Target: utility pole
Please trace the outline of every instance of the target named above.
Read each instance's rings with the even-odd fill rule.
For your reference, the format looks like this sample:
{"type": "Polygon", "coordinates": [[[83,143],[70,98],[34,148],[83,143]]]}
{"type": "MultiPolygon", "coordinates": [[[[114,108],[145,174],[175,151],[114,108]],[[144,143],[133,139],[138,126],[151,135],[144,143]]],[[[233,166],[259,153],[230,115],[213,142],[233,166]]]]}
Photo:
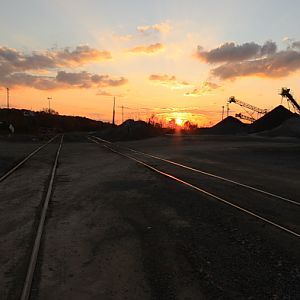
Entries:
{"type": "Polygon", "coordinates": [[[48,99],[48,108],[49,106],[48,111],[50,115],[51,109],[50,104],[50,100],[52,100],[52,98],[50,97],[46,98],[48,99]]]}
{"type": "Polygon", "coordinates": [[[122,123],[124,123],[124,106],[122,104],[122,123]]]}
{"type": "Polygon", "coordinates": [[[7,108],[9,109],[10,108],[9,101],[9,93],[10,89],[8,87],[6,88],[7,92],[7,108]]]}
{"type": "Polygon", "coordinates": [[[222,106],[222,121],[224,118],[224,108],[226,107],[222,106]]]}
{"type": "Polygon", "coordinates": [[[115,98],[114,96],[113,109],[113,113],[112,124],[115,125],[115,98]]]}

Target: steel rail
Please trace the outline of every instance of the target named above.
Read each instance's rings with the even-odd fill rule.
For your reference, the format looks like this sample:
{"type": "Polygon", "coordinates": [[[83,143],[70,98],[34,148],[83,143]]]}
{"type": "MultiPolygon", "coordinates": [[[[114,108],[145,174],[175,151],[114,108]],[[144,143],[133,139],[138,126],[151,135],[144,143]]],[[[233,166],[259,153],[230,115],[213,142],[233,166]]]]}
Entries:
{"type": "Polygon", "coordinates": [[[52,138],[47,142],[44,144],[40,146],[25,157],[23,160],[13,167],[3,175],[0,178],[0,183],[6,179],[8,177],[20,167],[33,156],[49,144],[55,139],[59,136],[57,134],[56,136],[52,138]]]}
{"type": "Polygon", "coordinates": [[[64,135],[62,135],[58,149],[56,153],[55,160],[53,165],[50,179],[46,196],[43,206],[39,223],[31,255],[23,288],[20,300],[25,300],[29,299],[33,277],[36,265],[38,255],[44,226],[45,221],[48,207],[52,192],[54,183],[54,180],[57,168],[59,156],[62,147],[64,135]]]}
{"type": "MultiPolygon", "coordinates": [[[[181,164],[171,160],[165,159],[161,157],[147,153],[146,153],[129,148],[130,147],[121,146],[114,144],[120,148],[123,148],[135,153],[143,155],[152,158],[172,164],[176,166],[196,172],[204,175],[218,179],[224,181],[243,187],[260,193],[276,198],[280,200],[285,201],[294,205],[300,206],[300,203],[296,201],[287,198],[258,188],[245,184],[236,181],[217,175],[207,172],[194,168],[181,164]]],[[[93,136],[95,138],[99,140],[107,143],[112,144],[111,142],[101,139],[97,137],[93,136]]]]}
{"type": "MultiPolygon", "coordinates": [[[[136,158],[129,155],[116,150],[106,145],[102,146],[117,154],[127,158],[134,161],[139,164],[140,164],[154,172],[159,174],[191,188],[223,203],[247,214],[274,227],[292,235],[300,239],[300,234],[270,220],[242,207],[235,204],[223,198],[213,194],[190,183],[168,173],[160,170],[136,158]]],[[[96,141],[91,139],[90,140],[98,144],[100,143],[96,141]]]]}

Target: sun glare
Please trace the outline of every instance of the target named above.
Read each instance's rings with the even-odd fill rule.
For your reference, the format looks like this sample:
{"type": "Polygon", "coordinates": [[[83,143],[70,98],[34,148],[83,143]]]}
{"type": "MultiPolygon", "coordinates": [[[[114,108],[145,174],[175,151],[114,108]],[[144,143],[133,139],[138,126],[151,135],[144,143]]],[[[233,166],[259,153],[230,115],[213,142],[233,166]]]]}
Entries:
{"type": "Polygon", "coordinates": [[[176,118],[176,123],[178,126],[182,126],[183,124],[183,120],[179,118],[176,118]]]}

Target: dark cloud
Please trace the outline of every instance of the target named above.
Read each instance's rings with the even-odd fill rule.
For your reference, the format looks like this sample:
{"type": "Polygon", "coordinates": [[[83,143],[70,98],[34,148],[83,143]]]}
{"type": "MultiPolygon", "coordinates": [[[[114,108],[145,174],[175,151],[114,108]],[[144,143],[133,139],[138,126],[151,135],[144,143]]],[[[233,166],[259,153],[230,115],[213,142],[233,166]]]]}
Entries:
{"type": "Polygon", "coordinates": [[[255,76],[270,77],[283,77],[288,75],[296,71],[300,70],[300,52],[293,50],[284,50],[276,53],[268,57],[260,59],[247,61],[232,63],[227,63],[215,68],[211,71],[213,75],[222,79],[233,79],[237,77],[248,76],[257,75],[255,76]]]}
{"type": "Polygon", "coordinates": [[[31,55],[25,55],[20,52],[18,52],[14,49],[6,47],[0,47],[0,72],[1,74],[5,72],[7,73],[18,72],[23,72],[29,70],[40,70],[44,69],[55,68],[56,64],[53,57],[49,54],[40,54],[34,53],[31,55]]]}
{"type": "Polygon", "coordinates": [[[38,52],[34,52],[30,54],[25,54],[14,49],[0,46],[0,65],[6,68],[11,70],[11,72],[19,72],[37,70],[41,70],[57,68],[62,67],[70,67],[79,66],[91,62],[102,60],[106,60],[111,59],[111,54],[107,51],[102,51],[91,48],[88,46],[77,46],[74,50],[70,50],[70,48],[66,48],[62,50],[38,52]]]}
{"type": "Polygon", "coordinates": [[[108,75],[104,75],[92,74],[85,71],[83,71],[79,73],[72,73],[63,71],[59,71],[56,77],[56,81],[63,84],[67,86],[74,87],[84,88],[97,87],[116,87],[124,85],[129,81],[127,79],[123,77],[117,78],[112,78],[108,75]]]}
{"type": "Polygon", "coordinates": [[[198,51],[197,49],[196,57],[205,62],[210,63],[235,62],[262,57],[274,54],[276,51],[277,47],[275,43],[271,41],[267,41],[264,45],[260,45],[253,42],[245,43],[241,45],[237,45],[233,42],[224,44],[217,48],[213,49],[209,51],[204,51],[202,47],[198,45],[198,51]]]}
{"type": "Polygon", "coordinates": [[[89,73],[85,71],[78,73],[71,73],[63,71],[59,71],[57,74],[56,79],[57,82],[62,84],[79,87],[82,88],[88,88],[92,86],[93,84],[92,80],[91,79],[92,75],[89,73]]]}
{"type": "Polygon", "coordinates": [[[300,41],[294,41],[292,44],[292,48],[297,49],[299,49],[300,51],[300,41]]]}
{"type": "Polygon", "coordinates": [[[294,41],[290,43],[286,50],[278,51],[275,43],[271,41],[267,41],[264,45],[259,45],[253,42],[240,45],[236,45],[233,43],[227,43],[215,49],[209,51],[205,51],[201,48],[198,48],[197,57],[201,60],[211,64],[215,64],[218,63],[219,65],[211,70],[212,75],[221,79],[234,79],[238,77],[249,76],[274,77],[284,77],[296,71],[300,70],[300,41],[294,41]]]}
{"type": "Polygon", "coordinates": [[[277,46],[275,42],[269,41],[267,41],[261,48],[260,52],[260,56],[269,56],[275,54],[277,50],[277,46]]]}
{"type": "Polygon", "coordinates": [[[58,71],[56,76],[45,76],[40,74],[47,74],[56,70],[62,67],[73,67],[80,66],[86,63],[102,60],[106,60],[111,58],[110,52],[105,51],[101,51],[85,46],[78,46],[73,50],[67,48],[60,50],[40,52],[34,52],[29,55],[7,47],[0,47],[0,86],[14,87],[15,86],[25,86],[43,90],[63,88],[79,88],[102,87],[112,87],[124,85],[128,82],[124,77],[118,78],[112,78],[108,75],[92,74],[84,71],[75,73],[62,71],[58,71]]]}
{"type": "Polygon", "coordinates": [[[118,78],[119,79],[114,79],[107,75],[100,75],[94,74],[96,75],[92,75],[91,78],[92,82],[96,84],[99,87],[116,87],[124,85],[129,82],[128,81],[126,78],[122,77],[118,78]]]}
{"type": "Polygon", "coordinates": [[[2,46],[0,46],[0,59],[2,59],[8,61],[17,61],[21,56],[19,52],[17,52],[17,50],[10,48],[2,46]]]}
{"type": "Polygon", "coordinates": [[[62,88],[63,86],[58,83],[55,79],[55,77],[43,76],[33,75],[25,73],[14,73],[12,74],[8,74],[10,75],[0,77],[0,85],[8,87],[25,86],[37,89],[44,90],[49,90],[53,89],[62,88]]]}
{"type": "Polygon", "coordinates": [[[107,75],[102,75],[92,74],[84,71],[77,73],[71,73],[63,71],[59,71],[55,77],[38,75],[34,75],[26,73],[15,73],[9,74],[5,76],[0,76],[0,85],[5,86],[11,87],[22,86],[30,87],[43,90],[57,89],[64,88],[80,88],[103,87],[113,87],[125,85],[129,81],[123,77],[119,78],[112,78],[107,75]]]}

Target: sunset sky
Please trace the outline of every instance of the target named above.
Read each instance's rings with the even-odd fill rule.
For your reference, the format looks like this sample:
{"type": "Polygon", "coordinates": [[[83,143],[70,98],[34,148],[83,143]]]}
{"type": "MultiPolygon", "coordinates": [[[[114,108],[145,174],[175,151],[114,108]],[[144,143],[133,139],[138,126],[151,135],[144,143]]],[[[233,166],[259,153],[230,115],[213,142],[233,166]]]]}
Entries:
{"type": "MultiPolygon", "coordinates": [[[[290,87],[296,99],[300,99],[300,1],[261,0],[247,1],[236,0],[204,1],[199,0],[173,1],[115,0],[108,1],[96,0],[12,0],[0,2],[0,107],[6,107],[6,86],[11,90],[11,107],[40,110],[48,106],[47,98],[51,96],[51,107],[61,114],[86,116],[98,120],[111,121],[113,95],[116,96],[117,122],[122,122],[121,106],[124,106],[124,118],[146,119],[153,114],[159,119],[169,119],[175,117],[205,125],[220,121],[222,107],[230,96],[263,108],[270,109],[280,104],[281,98],[278,94],[281,87],[290,87]]],[[[231,108],[233,114],[243,110],[233,104],[231,108]]]]}

